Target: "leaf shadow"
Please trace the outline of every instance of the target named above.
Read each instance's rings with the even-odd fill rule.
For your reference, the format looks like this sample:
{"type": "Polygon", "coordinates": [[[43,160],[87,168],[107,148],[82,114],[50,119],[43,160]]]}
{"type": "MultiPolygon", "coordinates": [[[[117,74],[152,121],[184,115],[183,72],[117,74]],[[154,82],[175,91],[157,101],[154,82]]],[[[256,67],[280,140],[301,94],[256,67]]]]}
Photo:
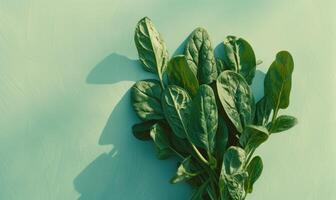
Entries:
{"type": "MultiPolygon", "coordinates": [[[[109,152],[101,154],[76,176],[73,182],[75,188],[80,194],[79,200],[107,200],[116,199],[120,200],[137,199],[141,200],[160,199],[186,199],[189,194],[187,186],[182,184],[178,186],[169,184],[169,180],[175,171],[176,167],[176,160],[172,159],[163,161],[156,160],[152,142],[145,142],[136,140],[131,133],[131,126],[139,121],[132,110],[130,102],[130,93],[128,88],[115,107],[109,117],[99,139],[99,145],[109,145],[113,147],[109,152]]],[[[134,81],[147,78],[151,78],[151,75],[143,70],[138,60],[132,60],[119,54],[113,53],[105,58],[95,66],[87,76],[86,81],[89,84],[115,84],[125,80],[134,81]]],[[[106,91],[110,93],[114,91],[106,91]]]]}

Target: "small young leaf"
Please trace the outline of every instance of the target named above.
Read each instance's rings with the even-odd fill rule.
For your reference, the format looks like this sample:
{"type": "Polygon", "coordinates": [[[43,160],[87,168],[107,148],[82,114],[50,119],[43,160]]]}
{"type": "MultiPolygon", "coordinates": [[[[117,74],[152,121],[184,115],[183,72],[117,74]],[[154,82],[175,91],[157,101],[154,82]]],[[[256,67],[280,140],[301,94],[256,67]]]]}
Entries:
{"type": "Polygon", "coordinates": [[[170,182],[173,184],[184,181],[189,180],[189,179],[198,175],[198,173],[195,173],[195,167],[193,166],[191,156],[190,156],[186,158],[185,158],[180,165],[177,170],[176,175],[172,178],[170,182]]]}
{"type": "Polygon", "coordinates": [[[136,82],[131,89],[131,102],[134,110],[141,120],[149,120],[162,119],[164,118],[160,100],[162,91],[159,81],[151,79],[147,79],[149,80],[144,80],[136,82]]]}
{"type": "Polygon", "coordinates": [[[164,131],[160,125],[158,124],[154,124],[156,125],[153,125],[150,131],[150,135],[154,142],[155,146],[156,154],[158,159],[165,159],[169,157],[174,154],[171,149],[170,146],[169,141],[164,131]]]}
{"type": "Polygon", "coordinates": [[[224,49],[225,53],[224,60],[225,64],[231,69],[234,70],[239,73],[245,78],[246,82],[250,85],[255,75],[256,65],[256,60],[254,52],[251,46],[248,42],[241,38],[238,38],[234,36],[228,36],[224,42],[224,49]]]}
{"type": "Polygon", "coordinates": [[[154,73],[156,73],[161,81],[162,77],[166,69],[169,58],[167,48],[164,41],[159,33],[155,28],[152,22],[149,18],[145,17],[139,21],[136,27],[135,34],[134,38],[140,61],[142,63],[145,70],[154,73]]]}
{"type": "Polygon", "coordinates": [[[220,74],[217,80],[217,89],[219,98],[224,109],[229,118],[233,124],[236,128],[238,132],[242,133],[245,126],[251,122],[252,114],[251,100],[252,96],[248,85],[242,76],[235,72],[231,71],[225,71],[220,74]]]}
{"type": "Polygon", "coordinates": [[[248,177],[245,183],[245,191],[249,193],[252,193],[253,189],[253,185],[257,180],[260,176],[262,172],[263,168],[263,164],[262,160],[260,156],[257,156],[252,159],[247,168],[248,176],[248,177]]]}
{"type": "Polygon", "coordinates": [[[239,147],[233,146],[232,146],[228,148],[224,155],[222,170],[222,173],[229,174],[229,175],[234,174],[241,171],[243,168],[244,164],[246,160],[246,154],[244,150],[239,147]]]}
{"type": "Polygon", "coordinates": [[[194,73],[198,78],[200,84],[209,84],[214,81],[217,77],[217,73],[216,62],[214,55],[213,50],[209,36],[206,30],[202,28],[196,28],[191,34],[187,42],[185,51],[185,55],[189,64],[189,65],[194,73]]]}
{"type": "Polygon", "coordinates": [[[187,132],[187,120],[189,117],[187,116],[190,108],[191,103],[191,99],[187,92],[183,88],[173,85],[169,85],[164,91],[161,98],[162,105],[164,113],[165,116],[171,128],[175,134],[177,136],[183,139],[186,138],[187,132]]]}
{"type": "Polygon", "coordinates": [[[294,64],[292,57],[289,52],[285,51],[280,51],[282,52],[277,53],[275,61],[271,65],[267,72],[264,82],[264,94],[274,111],[276,111],[281,108],[284,109],[288,107],[289,103],[290,94],[291,88],[291,81],[294,64]]]}
{"type": "Polygon", "coordinates": [[[239,143],[243,146],[247,154],[248,153],[249,153],[255,149],[261,144],[267,140],[269,135],[268,132],[268,131],[265,127],[261,126],[248,125],[243,133],[240,137],[239,139],[239,143]]]}
{"type": "Polygon", "coordinates": [[[199,85],[198,81],[195,75],[190,68],[186,59],[185,56],[176,56],[169,61],[167,72],[168,74],[169,84],[174,85],[180,86],[188,91],[191,96],[194,96],[197,92],[199,85]]]}
{"type": "Polygon", "coordinates": [[[197,146],[204,149],[208,152],[208,155],[212,154],[215,146],[215,138],[218,122],[218,112],[214,93],[210,86],[204,84],[200,86],[197,94],[192,102],[192,106],[190,112],[190,118],[188,126],[189,130],[189,135],[192,142],[197,146]]]}
{"type": "Polygon", "coordinates": [[[152,127],[157,121],[155,120],[149,120],[151,121],[147,121],[136,124],[133,125],[132,130],[133,134],[137,139],[142,140],[149,140],[151,139],[150,135],[150,131],[152,127]]]}
{"type": "Polygon", "coordinates": [[[298,121],[295,117],[286,115],[282,115],[277,118],[276,119],[274,123],[270,128],[269,131],[272,133],[276,133],[280,132],[285,131],[295,126],[298,122],[298,121]]]}

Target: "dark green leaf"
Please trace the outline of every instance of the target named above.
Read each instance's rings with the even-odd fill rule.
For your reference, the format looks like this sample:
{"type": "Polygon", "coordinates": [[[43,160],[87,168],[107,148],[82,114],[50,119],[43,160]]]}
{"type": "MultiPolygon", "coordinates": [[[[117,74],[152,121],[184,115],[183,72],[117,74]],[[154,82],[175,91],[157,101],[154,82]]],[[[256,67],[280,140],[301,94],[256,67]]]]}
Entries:
{"type": "Polygon", "coordinates": [[[186,59],[185,56],[176,56],[169,61],[167,72],[168,72],[169,84],[174,85],[180,86],[188,91],[191,96],[194,96],[197,92],[199,85],[198,81],[195,75],[190,68],[186,59]]]}
{"type": "Polygon", "coordinates": [[[263,168],[263,164],[262,160],[260,156],[257,156],[252,159],[247,168],[248,176],[248,177],[245,183],[245,191],[249,193],[252,193],[253,189],[253,185],[257,180],[260,176],[262,172],[263,168]]]}
{"type": "Polygon", "coordinates": [[[262,126],[248,125],[239,139],[239,143],[243,146],[246,152],[249,153],[255,149],[261,144],[267,140],[269,135],[268,132],[268,130],[264,127],[262,126]]]}
{"type": "Polygon", "coordinates": [[[281,51],[276,55],[276,59],[271,65],[266,75],[264,83],[264,90],[265,96],[270,104],[274,111],[276,111],[281,108],[283,109],[288,107],[289,103],[290,94],[291,88],[291,81],[294,64],[292,57],[289,52],[281,51]]]}
{"type": "Polygon", "coordinates": [[[215,151],[217,155],[217,160],[220,162],[223,158],[223,156],[227,146],[228,138],[229,131],[225,121],[223,117],[220,114],[218,117],[218,127],[216,135],[216,146],[215,151]]]}
{"type": "Polygon", "coordinates": [[[202,28],[196,28],[190,35],[186,45],[185,53],[188,63],[195,75],[197,75],[200,84],[208,84],[216,80],[217,76],[216,60],[215,59],[211,43],[209,36],[206,30],[202,28]]]}
{"type": "Polygon", "coordinates": [[[224,109],[229,118],[238,131],[238,132],[242,133],[245,125],[250,123],[252,118],[251,114],[252,114],[251,100],[252,96],[248,85],[242,76],[232,71],[225,71],[220,74],[217,80],[217,89],[219,98],[224,109]]]}
{"type": "Polygon", "coordinates": [[[248,176],[249,175],[245,172],[238,172],[238,173],[231,175],[226,175],[225,177],[225,181],[227,189],[232,199],[233,200],[243,200],[245,196],[245,192],[246,193],[244,189],[245,182],[248,176]]]}
{"type": "Polygon", "coordinates": [[[228,36],[224,42],[224,49],[225,53],[224,60],[225,64],[231,69],[234,70],[242,75],[245,79],[248,84],[251,84],[253,79],[255,75],[256,65],[256,60],[254,52],[251,46],[248,42],[241,38],[238,38],[234,36],[228,36]]]}
{"type": "Polygon", "coordinates": [[[225,199],[243,200],[245,194],[244,187],[244,183],[247,177],[247,173],[244,170],[246,159],[246,154],[244,150],[239,147],[233,146],[229,147],[224,155],[223,164],[221,170],[219,182],[220,192],[221,196],[225,199]]]}
{"type": "Polygon", "coordinates": [[[200,173],[195,172],[195,167],[193,166],[191,156],[190,156],[186,158],[182,161],[182,162],[178,168],[175,176],[171,179],[171,183],[173,184],[184,181],[188,180],[193,177],[197,176],[200,173]]]}
{"type": "Polygon", "coordinates": [[[164,113],[165,116],[169,124],[173,131],[178,137],[183,138],[181,139],[186,138],[187,134],[187,120],[189,117],[187,116],[190,108],[191,103],[191,99],[187,92],[183,88],[173,85],[171,85],[166,88],[163,93],[162,96],[161,100],[164,113]]]}
{"type": "Polygon", "coordinates": [[[230,146],[232,147],[228,148],[224,155],[222,170],[222,173],[229,174],[229,175],[234,174],[241,171],[245,162],[246,158],[246,154],[244,150],[242,148],[234,146],[230,146]]]}
{"type": "Polygon", "coordinates": [[[152,126],[150,133],[150,135],[154,142],[155,146],[156,154],[158,159],[165,159],[169,157],[174,154],[171,149],[170,146],[169,141],[164,131],[160,125],[158,124],[156,124],[152,126]]]}
{"type": "Polygon", "coordinates": [[[257,102],[256,106],[256,110],[255,114],[254,123],[257,125],[263,125],[267,123],[269,119],[270,114],[272,110],[272,108],[268,102],[268,100],[264,97],[257,102]]]}
{"type": "Polygon", "coordinates": [[[158,74],[160,80],[162,80],[163,73],[165,72],[169,58],[167,49],[165,44],[161,36],[155,28],[152,22],[149,18],[145,17],[139,21],[136,27],[134,39],[138,51],[140,62],[142,63],[145,70],[154,73],[158,74]]]}
{"type": "Polygon", "coordinates": [[[190,114],[190,118],[188,126],[189,130],[189,135],[192,142],[197,146],[204,149],[208,151],[208,155],[212,154],[215,146],[215,138],[218,122],[218,113],[214,93],[210,86],[204,84],[200,86],[197,94],[193,100],[191,109],[190,114]]]}
{"type": "Polygon", "coordinates": [[[191,200],[203,200],[203,197],[209,184],[209,181],[205,181],[204,183],[203,181],[203,184],[194,190],[190,199],[191,200]]]}
{"type": "Polygon", "coordinates": [[[144,80],[136,82],[131,89],[131,100],[133,108],[136,113],[139,117],[140,119],[145,120],[162,119],[163,117],[163,113],[160,101],[162,90],[159,81],[155,80],[147,79],[149,80],[144,80]]]}
{"type": "Polygon", "coordinates": [[[151,127],[158,121],[152,120],[149,121],[147,121],[136,124],[133,125],[132,130],[133,134],[137,139],[142,140],[149,140],[151,139],[150,134],[151,127]]]}
{"type": "Polygon", "coordinates": [[[223,60],[219,59],[221,58],[216,58],[216,64],[218,77],[221,73],[222,72],[226,70],[228,70],[231,69],[227,66],[226,65],[223,60]]]}
{"type": "Polygon", "coordinates": [[[272,127],[271,125],[270,132],[272,133],[276,133],[280,132],[285,131],[295,126],[298,122],[298,121],[295,117],[286,115],[282,115],[282,116],[277,117],[273,125],[272,127]]]}

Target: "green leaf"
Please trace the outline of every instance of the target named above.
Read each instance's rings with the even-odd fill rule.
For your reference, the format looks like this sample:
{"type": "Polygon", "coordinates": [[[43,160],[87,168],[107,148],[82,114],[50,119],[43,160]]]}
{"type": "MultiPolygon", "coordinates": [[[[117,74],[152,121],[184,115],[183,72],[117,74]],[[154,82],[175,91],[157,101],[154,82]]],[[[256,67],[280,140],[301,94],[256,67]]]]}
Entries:
{"type": "Polygon", "coordinates": [[[185,51],[185,55],[190,67],[194,73],[198,78],[200,84],[209,84],[214,81],[217,77],[217,73],[216,62],[214,55],[213,50],[209,36],[206,30],[202,28],[196,28],[190,35],[186,45],[185,51]]]}
{"type": "Polygon", "coordinates": [[[147,121],[136,124],[133,125],[132,130],[133,134],[137,139],[142,140],[149,140],[151,139],[150,134],[151,127],[158,121],[155,120],[149,120],[151,121],[147,121]]]}
{"type": "Polygon", "coordinates": [[[268,102],[265,96],[259,100],[256,105],[256,110],[255,114],[254,123],[257,125],[264,125],[268,122],[270,114],[272,110],[272,108],[268,102]]]}
{"type": "Polygon", "coordinates": [[[231,146],[227,150],[224,155],[223,163],[219,179],[219,184],[220,192],[222,199],[226,199],[243,200],[245,194],[244,187],[245,181],[247,177],[247,173],[244,171],[244,167],[246,160],[246,154],[244,150],[239,147],[231,146]]]}
{"type": "Polygon", "coordinates": [[[232,199],[233,200],[243,200],[245,196],[246,193],[244,189],[245,182],[248,176],[249,175],[245,172],[241,172],[234,174],[225,176],[225,180],[227,189],[232,199]]]}
{"type": "Polygon", "coordinates": [[[186,138],[187,134],[187,123],[189,108],[191,104],[191,99],[187,92],[182,88],[178,86],[173,85],[169,85],[163,92],[161,100],[164,113],[165,116],[169,124],[176,136],[180,137],[181,139],[186,138]]]}
{"type": "Polygon", "coordinates": [[[171,149],[170,146],[169,141],[163,129],[159,124],[154,124],[156,125],[153,125],[150,131],[150,135],[154,142],[155,146],[156,154],[158,159],[165,159],[169,157],[174,154],[171,149]]]}
{"type": "Polygon", "coordinates": [[[234,36],[228,36],[224,42],[224,49],[225,53],[224,60],[225,64],[231,69],[239,73],[245,78],[246,82],[250,85],[255,75],[256,65],[257,65],[255,55],[253,50],[251,46],[248,42],[241,38],[238,38],[234,36]]]}
{"type": "Polygon", "coordinates": [[[217,80],[217,89],[219,98],[224,109],[230,120],[236,128],[238,132],[242,133],[245,125],[251,123],[252,113],[252,109],[251,104],[252,96],[248,85],[242,76],[232,71],[223,71],[219,76],[217,80]]]}
{"type": "Polygon", "coordinates": [[[161,36],[154,26],[152,22],[149,18],[145,17],[139,21],[136,27],[135,34],[134,38],[140,61],[142,63],[145,70],[154,73],[158,74],[160,80],[162,80],[162,77],[166,69],[169,58],[167,48],[161,36]]]}
{"type": "Polygon", "coordinates": [[[276,56],[276,58],[269,68],[264,81],[264,94],[274,111],[276,111],[281,108],[283,109],[288,107],[289,103],[290,94],[291,88],[291,81],[294,64],[293,59],[289,52],[285,51],[280,51],[276,56]]]}
{"type": "Polygon", "coordinates": [[[295,126],[298,122],[298,121],[295,117],[286,115],[282,115],[282,116],[277,117],[273,125],[272,127],[271,125],[270,132],[272,133],[276,133],[280,132],[285,131],[295,126]]]}
{"type": "Polygon", "coordinates": [[[211,87],[204,84],[200,86],[197,94],[192,102],[192,106],[190,112],[190,118],[188,126],[189,130],[189,135],[192,142],[197,146],[204,149],[208,151],[208,155],[212,154],[215,146],[215,138],[218,122],[218,112],[214,93],[211,87]]]}
{"type": "Polygon", "coordinates": [[[209,181],[205,181],[204,183],[193,191],[192,196],[191,195],[190,200],[203,200],[203,197],[209,184],[209,181]]]}
{"type": "Polygon", "coordinates": [[[263,168],[263,164],[262,160],[260,156],[257,156],[253,158],[247,167],[248,177],[245,183],[245,191],[249,193],[252,193],[253,189],[253,185],[257,180],[260,176],[262,172],[263,168]]]}
{"type": "Polygon", "coordinates": [[[188,91],[191,96],[194,96],[197,92],[199,85],[198,81],[195,75],[190,68],[186,59],[185,56],[176,56],[170,60],[167,71],[170,84],[180,86],[188,91]]]}
{"type": "Polygon", "coordinates": [[[226,70],[228,70],[231,69],[227,66],[226,65],[222,59],[218,58],[216,58],[216,64],[218,77],[221,73],[222,72],[226,70]]]}
{"type": "Polygon", "coordinates": [[[140,119],[145,120],[162,119],[163,117],[163,113],[160,100],[162,91],[159,81],[151,79],[147,79],[149,80],[144,80],[136,82],[131,89],[131,102],[134,110],[139,117],[140,119]]]}
{"type": "Polygon", "coordinates": [[[251,152],[268,139],[269,133],[268,135],[268,130],[264,127],[262,126],[248,125],[242,135],[241,135],[239,139],[239,143],[243,146],[246,152],[249,153],[251,152]]]}
{"type": "Polygon", "coordinates": [[[220,115],[218,115],[218,127],[216,135],[216,137],[215,142],[216,140],[216,146],[215,151],[217,155],[217,160],[220,162],[223,158],[223,156],[227,146],[228,140],[229,131],[225,121],[223,117],[220,115]]]}
{"type": "Polygon", "coordinates": [[[195,167],[193,166],[191,156],[188,156],[188,157],[184,159],[178,168],[176,174],[171,180],[170,182],[173,184],[184,181],[191,179],[191,178],[196,176],[200,173],[195,172],[195,167]]]}
{"type": "Polygon", "coordinates": [[[234,146],[230,146],[232,147],[228,148],[224,155],[222,170],[222,173],[229,174],[229,175],[234,174],[241,171],[243,168],[244,164],[246,160],[246,154],[244,150],[242,148],[234,146]]]}

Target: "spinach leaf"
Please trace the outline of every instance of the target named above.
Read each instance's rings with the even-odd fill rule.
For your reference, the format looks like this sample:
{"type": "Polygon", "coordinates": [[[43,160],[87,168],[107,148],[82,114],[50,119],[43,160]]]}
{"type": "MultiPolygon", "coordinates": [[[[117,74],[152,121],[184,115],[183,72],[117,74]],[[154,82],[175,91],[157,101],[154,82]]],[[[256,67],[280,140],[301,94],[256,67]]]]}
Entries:
{"type": "Polygon", "coordinates": [[[235,72],[231,71],[223,71],[219,76],[217,80],[217,89],[219,98],[224,109],[228,117],[236,128],[238,132],[242,133],[245,125],[251,123],[252,113],[251,100],[252,96],[248,85],[242,76],[235,72]]]}
{"type": "Polygon", "coordinates": [[[208,155],[212,154],[215,146],[215,138],[218,122],[218,112],[215,98],[214,93],[210,86],[204,84],[200,86],[197,94],[193,100],[192,105],[190,112],[190,118],[188,126],[189,130],[189,135],[192,142],[197,146],[204,149],[208,152],[208,155]]]}
{"type": "Polygon", "coordinates": [[[239,143],[243,146],[247,154],[253,151],[261,144],[267,140],[269,135],[268,130],[264,127],[262,126],[248,125],[239,139],[239,143]]]}
{"type": "Polygon", "coordinates": [[[138,53],[140,61],[143,65],[144,69],[149,72],[156,73],[162,83],[162,78],[167,66],[168,61],[169,57],[166,45],[158,31],[155,28],[152,22],[149,18],[145,17],[139,21],[136,27],[134,39],[138,53]]]}
{"type": "Polygon", "coordinates": [[[227,66],[226,65],[224,62],[225,61],[219,58],[216,58],[216,64],[218,77],[221,73],[222,72],[226,70],[227,70],[231,69],[227,66]]]}
{"type": "Polygon", "coordinates": [[[217,156],[216,157],[218,161],[219,162],[221,163],[223,156],[228,144],[228,140],[229,132],[227,125],[224,119],[221,115],[218,115],[218,127],[216,135],[215,140],[216,145],[215,150],[217,156]]]}
{"type": "Polygon", "coordinates": [[[167,72],[170,85],[175,85],[180,86],[188,91],[191,96],[195,96],[197,92],[199,85],[198,81],[195,75],[190,68],[186,59],[185,56],[177,56],[173,58],[169,61],[167,72]]]}
{"type": "Polygon", "coordinates": [[[234,174],[243,170],[243,167],[246,160],[246,154],[244,150],[242,148],[234,146],[232,146],[228,148],[224,155],[222,170],[222,173],[229,174],[234,174]]]}
{"type": "Polygon", "coordinates": [[[235,71],[241,74],[249,85],[252,84],[252,81],[255,75],[256,65],[257,65],[255,55],[253,50],[250,44],[245,40],[241,38],[238,38],[234,36],[228,36],[224,42],[224,49],[225,53],[224,60],[225,63],[230,69],[235,71]]]}
{"type": "Polygon", "coordinates": [[[232,146],[227,149],[224,155],[223,164],[220,175],[219,180],[220,193],[223,199],[229,199],[228,196],[235,200],[243,200],[245,195],[244,185],[246,179],[248,175],[244,170],[244,166],[246,161],[246,154],[244,150],[239,147],[232,146]]]}
{"type": "Polygon", "coordinates": [[[253,189],[253,185],[257,180],[260,176],[262,172],[263,168],[263,164],[262,160],[260,156],[257,156],[253,158],[247,167],[248,177],[245,183],[245,191],[249,193],[252,193],[253,189]]]}
{"type": "Polygon", "coordinates": [[[272,110],[272,108],[268,102],[268,99],[264,96],[257,102],[256,106],[256,110],[255,114],[254,123],[257,125],[264,125],[268,122],[270,114],[272,110]]]}
{"type": "Polygon", "coordinates": [[[133,134],[137,139],[142,140],[149,140],[151,139],[150,135],[150,131],[152,127],[157,121],[155,120],[149,120],[151,121],[147,121],[136,124],[133,125],[132,130],[133,134]]]}
{"type": "Polygon", "coordinates": [[[244,189],[244,185],[246,180],[248,176],[247,172],[241,172],[231,175],[226,175],[225,178],[226,186],[229,193],[232,199],[233,200],[241,200],[245,199],[245,195],[246,193],[244,189]]]}
{"type": "Polygon", "coordinates": [[[139,81],[134,84],[131,89],[131,102],[134,110],[141,120],[148,120],[163,119],[163,113],[160,100],[162,91],[159,81],[151,79],[149,79],[145,80],[139,81]]]}
{"type": "Polygon", "coordinates": [[[164,113],[165,117],[167,120],[174,133],[179,137],[183,139],[187,137],[187,124],[188,114],[190,107],[191,103],[191,99],[187,92],[182,88],[174,85],[170,85],[163,92],[161,100],[164,113]]]}
{"type": "Polygon", "coordinates": [[[191,178],[196,176],[200,173],[196,172],[195,171],[195,166],[193,166],[191,156],[188,156],[188,157],[184,159],[178,168],[175,176],[172,178],[170,182],[173,184],[184,181],[191,179],[191,178]]]}
{"type": "Polygon", "coordinates": [[[271,65],[266,75],[264,82],[264,90],[265,96],[270,105],[275,113],[281,108],[283,109],[288,107],[289,103],[290,94],[291,88],[291,81],[294,64],[292,57],[289,52],[285,51],[280,51],[282,52],[277,53],[275,61],[271,65]]]}
{"type": "Polygon", "coordinates": [[[204,199],[203,197],[209,184],[209,183],[208,179],[206,182],[205,180],[202,184],[202,185],[195,189],[194,190],[191,197],[190,196],[190,200],[200,200],[204,199]]]}
{"type": "Polygon", "coordinates": [[[200,84],[209,84],[215,80],[216,80],[217,76],[216,60],[214,54],[209,35],[205,29],[201,28],[196,28],[190,35],[186,45],[185,51],[185,55],[189,64],[189,65],[194,73],[198,78],[200,84]]]}
{"type": "Polygon", "coordinates": [[[280,132],[285,131],[295,126],[298,122],[298,121],[295,117],[287,115],[282,115],[277,118],[276,119],[273,125],[270,124],[269,131],[272,133],[276,133],[280,132]]]}
{"type": "Polygon", "coordinates": [[[159,124],[154,124],[156,125],[153,125],[150,131],[150,135],[154,142],[155,146],[156,154],[158,159],[166,159],[175,153],[171,150],[171,149],[168,138],[167,137],[163,129],[159,124]]]}

